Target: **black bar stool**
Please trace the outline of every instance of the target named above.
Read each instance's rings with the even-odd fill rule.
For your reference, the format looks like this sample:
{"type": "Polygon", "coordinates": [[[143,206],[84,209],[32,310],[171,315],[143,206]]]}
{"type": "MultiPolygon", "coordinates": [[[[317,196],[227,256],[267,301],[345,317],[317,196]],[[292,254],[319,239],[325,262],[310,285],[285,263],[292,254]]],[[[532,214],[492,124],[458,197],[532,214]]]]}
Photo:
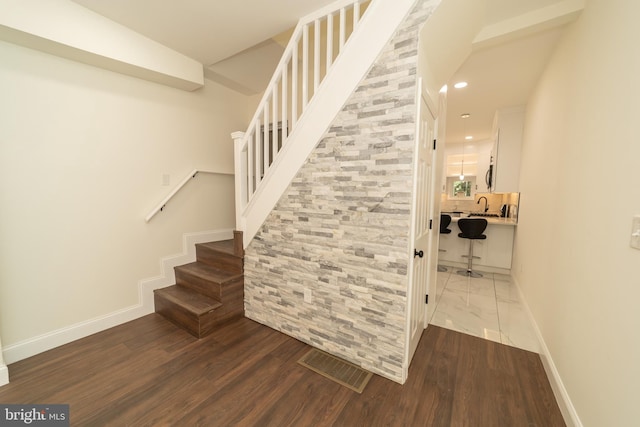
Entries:
{"type": "Polygon", "coordinates": [[[461,232],[460,232],[457,237],[469,239],[469,249],[467,270],[459,270],[457,274],[469,276],[475,278],[483,277],[482,274],[472,271],[473,249],[473,244],[474,240],[482,240],[486,239],[486,235],[483,234],[487,226],[487,220],[483,218],[463,218],[458,221],[458,225],[461,232]]]}
{"type": "MultiPolygon", "coordinates": [[[[440,234],[450,234],[452,230],[448,228],[451,222],[451,216],[446,214],[441,214],[440,217],[440,234]]],[[[437,267],[437,271],[440,272],[446,272],[447,268],[443,266],[439,265],[437,267]]],[[[441,249],[438,250],[444,252],[447,250],[441,249]]]]}

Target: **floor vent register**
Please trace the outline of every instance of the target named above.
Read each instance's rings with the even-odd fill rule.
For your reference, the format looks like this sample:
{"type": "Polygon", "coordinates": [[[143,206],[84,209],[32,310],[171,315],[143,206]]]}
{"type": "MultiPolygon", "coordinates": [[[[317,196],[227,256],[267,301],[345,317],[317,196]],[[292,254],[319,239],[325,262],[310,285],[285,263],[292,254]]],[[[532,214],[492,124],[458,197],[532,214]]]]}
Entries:
{"type": "Polygon", "coordinates": [[[302,357],[297,363],[308,368],[321,375],[355,391],[361,394],[373,374],[353,364],[331,355],[316,349],[312,349],[302,357]]]}

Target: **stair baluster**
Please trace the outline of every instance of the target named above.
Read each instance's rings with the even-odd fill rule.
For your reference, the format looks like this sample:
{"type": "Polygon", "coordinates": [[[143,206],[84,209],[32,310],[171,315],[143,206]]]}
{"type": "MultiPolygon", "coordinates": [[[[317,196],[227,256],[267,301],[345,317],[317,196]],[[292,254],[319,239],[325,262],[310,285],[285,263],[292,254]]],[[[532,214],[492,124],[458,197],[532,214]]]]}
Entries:
{"type": "Polygon", "coordinates": [[[288,44],[255,114],[246,132],[235,132],[232,136],[235,141],[237,228],[243,230],[242,214],[250,203],[254,194],[261,190],[261,185],[296,126],[336,60],[360,22],[371,0],[340,0],[300,20],[288,44]],[[334,29],[339,39],[334,41],[334,29]],[[338,28],[333,25],[337,18],[338,28]],[[346,15],[352,15],[352,19],[348,20],[346,15]]]}

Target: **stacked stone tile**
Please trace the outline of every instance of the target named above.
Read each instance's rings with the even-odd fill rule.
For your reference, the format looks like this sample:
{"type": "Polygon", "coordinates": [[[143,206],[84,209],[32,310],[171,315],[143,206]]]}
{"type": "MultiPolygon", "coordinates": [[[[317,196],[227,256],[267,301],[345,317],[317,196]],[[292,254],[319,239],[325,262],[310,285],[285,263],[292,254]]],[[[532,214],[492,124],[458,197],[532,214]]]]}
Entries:
{"type": "Polygon", "coordinates": [[[416,101],[418,37],[420,28],[439,1],[418,0],[413,10],[380,55],[288,188],[245,252],[245,312],[246,316],[395,381],[401,381],[406,342],[408,270],[411,250],[409,239],[416,121],[416,101]],[[312,299],[310,303],[304,301],[305,290],[311,291],[312,299]]]}

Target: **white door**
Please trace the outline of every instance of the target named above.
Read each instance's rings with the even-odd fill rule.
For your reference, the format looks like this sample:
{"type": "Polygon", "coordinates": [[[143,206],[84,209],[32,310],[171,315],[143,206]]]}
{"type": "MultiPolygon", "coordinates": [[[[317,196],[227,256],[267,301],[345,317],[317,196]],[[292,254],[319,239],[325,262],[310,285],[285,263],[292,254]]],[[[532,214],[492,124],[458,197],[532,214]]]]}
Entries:
{"type": "MultiPolygon", "coordinates": [[[[433,159],[433,145],[435,118],[422,96],[419,96],[417,129],[414,170],[414,183],[411,238],[412,242],[409,280],[408,347],[407,368],[412,358],[426,324],[427,314],[427,305],[425,301],[428,291],[430,238],[433,233],[430,229],[431,195],[433,191],[432,175],[433,159]]],[[[418,84],[419,95],[421,93],[421,84],[418,84]]]]}

